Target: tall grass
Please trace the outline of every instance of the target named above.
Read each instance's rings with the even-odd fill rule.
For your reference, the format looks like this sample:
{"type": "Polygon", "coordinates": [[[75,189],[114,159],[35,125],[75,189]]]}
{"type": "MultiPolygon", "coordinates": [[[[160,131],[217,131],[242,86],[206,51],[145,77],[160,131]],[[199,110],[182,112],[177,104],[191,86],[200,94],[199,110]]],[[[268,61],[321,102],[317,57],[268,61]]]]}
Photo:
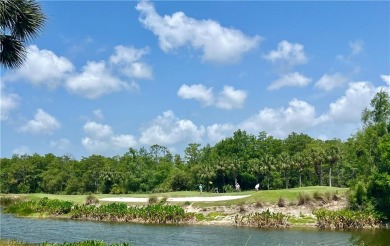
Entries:
{"type": "Polygon", "coordinates": [[[347,228],[358,228],[375,227],[379,227],[380,223],[379,217],[374,214],[369,213],[361,211],[354,211],[346,209],[335,211],[331,211],[321,208],[323,209],[314,210],[313,213],[317,218],[317,226],[321,228],[334,228],[338,229],[347,228]]]}
{"type": "Polygon", "coordinates": [[[288,222],[289,216],[281,213],[276,213],[270,212],[267,208],[267,210],[260,213],[258,212],[252,213],[248,215],[242,215],[244,216],[236,215],[234,219],[234,224],[237,226],[246,226],[262,228],[265,227],[274,227],[278,228],[282,227],[286,227],[288,226],[288,222]]]}

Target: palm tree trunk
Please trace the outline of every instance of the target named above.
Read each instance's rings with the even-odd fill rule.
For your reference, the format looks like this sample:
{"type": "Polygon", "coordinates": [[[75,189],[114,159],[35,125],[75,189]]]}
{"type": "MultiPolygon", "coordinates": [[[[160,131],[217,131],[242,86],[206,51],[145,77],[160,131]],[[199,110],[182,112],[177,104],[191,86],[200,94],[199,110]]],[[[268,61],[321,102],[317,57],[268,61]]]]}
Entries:
{"type": "Polygon", "coordinates": [[[332,187],[332,178],[331,177],[332,173],[331,172],[332,168],[330,166],[329,171],[329,186],[332,187]]]}

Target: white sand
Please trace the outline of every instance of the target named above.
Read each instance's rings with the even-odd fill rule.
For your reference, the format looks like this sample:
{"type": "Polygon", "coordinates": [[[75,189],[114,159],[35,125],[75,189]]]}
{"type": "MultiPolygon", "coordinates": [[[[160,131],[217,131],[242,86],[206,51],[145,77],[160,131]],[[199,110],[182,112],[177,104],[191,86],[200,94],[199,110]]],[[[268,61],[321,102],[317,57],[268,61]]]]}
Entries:
{"type": "MultiPolygon", "coordinates": [[[[244,198],[249,196],[251,195],[243,195],[239,196],[224,196],[204,197],[200,196],[196,197],[177,197],[167,198],[167,201],[174,202],[187,202],[185,201],[192,202],[208,202],[223,201],[239,199],[244,198]]],[[[141,203],[146,202],[150,199],[149,198],[145,198],[127,197],[118,197],[114,198],[103,198],[99,199],[100,201],[121,202],[139,202],[141,203]]]]}

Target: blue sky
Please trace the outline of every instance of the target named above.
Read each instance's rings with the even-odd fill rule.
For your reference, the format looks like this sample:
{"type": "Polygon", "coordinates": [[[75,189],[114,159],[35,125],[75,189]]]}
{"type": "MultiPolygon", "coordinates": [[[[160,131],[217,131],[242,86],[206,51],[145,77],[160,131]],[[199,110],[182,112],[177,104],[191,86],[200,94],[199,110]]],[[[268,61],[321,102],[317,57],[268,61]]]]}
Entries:
{"type": "Polygon", "coordinates": [[[1,157],[10,157],[14,154],[53,153],[57,155],[72,154],[76,159],[93,154],[110,156],[125,153],[129,147],[139,148],[157,144],[168,147],[171,152],[181,154],[188,143],[213,144],[241,129],[255,135],[262,131],[278,138],[284,138],[292,132],[306,133],[315,138],[327,139],[338,138],[345,140],[359,128],[361,111],[368,105],[372,97],[381,89],[390,91],[390,2],[328,2],[199,1],[113,1],[42,1],[42,6],[48,17],[47,25],[39,37],[28,44],[29,56],[23,67],[17,70],[1,70],[1,157]]]}

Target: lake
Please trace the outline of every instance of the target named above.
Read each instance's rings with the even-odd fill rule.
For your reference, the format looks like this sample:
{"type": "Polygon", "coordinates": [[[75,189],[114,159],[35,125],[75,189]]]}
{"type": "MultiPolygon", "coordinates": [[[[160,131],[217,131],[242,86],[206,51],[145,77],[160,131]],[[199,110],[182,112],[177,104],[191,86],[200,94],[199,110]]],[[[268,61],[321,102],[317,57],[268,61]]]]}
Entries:
{"type": "Polygon", "coordinates": [[[126,223],[99,222],[68,220],[19,218],[9,214],[0,213],[0,234],[2,239],[15,239],[32,243],[49,242],[53,243],[70,242],[90,240],[102,240],[109,243],[129,242],[133,245],[389,245],[390,239],[390,230],[384,229],[335,231],[312,228],[268,229],[242,228],[223,226],[163,225],[151,225],[126,223]]]}

